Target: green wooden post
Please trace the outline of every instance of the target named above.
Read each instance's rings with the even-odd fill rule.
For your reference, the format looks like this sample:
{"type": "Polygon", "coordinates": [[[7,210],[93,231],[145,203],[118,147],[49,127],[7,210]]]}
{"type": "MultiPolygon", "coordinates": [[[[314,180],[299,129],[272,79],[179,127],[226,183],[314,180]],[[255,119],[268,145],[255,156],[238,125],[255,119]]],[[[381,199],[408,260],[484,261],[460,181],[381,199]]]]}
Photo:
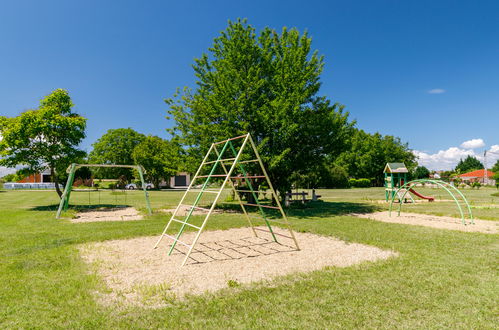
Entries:
{"type": "Polygon", "coordinates": [[[146,202],[146,206],[148,210],[148,214],[151,215],[152,213],[149,197],[147,189],[145,182],[143,173],[142,166],[138,165],[137,168],[142,185],[146,202]]]}
{"type": "Polygon", "coordinates": [[[68,177],[64,191],[60,201],[59,207],[57,212],[56,219],[59,219],[61,213],[63,209],[67,210],[69,203],[69,199],[74,179],[76,168],[76,164],[72,163],[70,168],[70,172],[68,177]]]}

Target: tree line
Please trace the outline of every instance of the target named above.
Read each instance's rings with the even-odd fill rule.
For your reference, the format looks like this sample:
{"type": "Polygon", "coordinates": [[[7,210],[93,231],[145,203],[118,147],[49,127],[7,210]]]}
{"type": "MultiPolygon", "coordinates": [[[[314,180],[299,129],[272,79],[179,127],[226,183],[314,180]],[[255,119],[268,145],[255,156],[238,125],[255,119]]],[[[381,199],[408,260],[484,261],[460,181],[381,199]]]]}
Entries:
{"type": "MultiPolygon", "coordinates": [[[[167,130],[173,138],[167,140],[154,136],[146,136],[130,128],[112,129],[96,141],[91,152],[87,155],[77,147],[85,136],[86,119],[72,111],[72,103],[67,91],[58,89],[42,100],[38,109],[27,111],[14,118],[0,117],[0,165],[7,166],[24,165],[26,172],[34,172],[49,167],[56,182],[64,175],[64,169],[72,162],[89,162],[113,164],[126,164],[139,163],[145,167],[149,180],[155,184],[181,170],[194,172],[212,142],[244,134],[249,132],[255,141],[271,180],[281,195],[295,186],[308,187],[348,187],[351,178],[368,180],[369,185],[382,185],[383,168],[387,162],[404,162],[411,171],[417,169],[417,160],[407,144],[395,136],[368,133],[358,128],[343,105],[319,93],[325,58],[312,49],[312,40],[308,33],[286,28],[279,31],[269,28],[258,31],[242,19],[228,24],[205,53],[195,60],[193,66],[196,82],[195,88],[182,88],[165,101],[168,107],[167,118],[173,120],[174,126],[167,130]]],[[[98,175],[103,176],[110,174],[131,177],[131,171],[101,169],[98,175]]]]}

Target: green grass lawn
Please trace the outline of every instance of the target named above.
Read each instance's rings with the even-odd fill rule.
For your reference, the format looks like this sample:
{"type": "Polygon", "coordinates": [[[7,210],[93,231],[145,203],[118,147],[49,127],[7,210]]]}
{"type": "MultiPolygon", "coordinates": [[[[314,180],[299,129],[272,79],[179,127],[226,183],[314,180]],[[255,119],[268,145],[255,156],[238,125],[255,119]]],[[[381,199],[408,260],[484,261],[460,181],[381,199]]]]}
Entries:
{"type": "MultiPolygon", "coordinates": [[[[55,192],[35,191],[0,192],[0,327],[5,328],[185,328],[191,327],[234,328],[472,328],[480,329],[496,328],[498,323],[499,277],[498,271],[499,241],[497,235],[470,233],[379,222],[347,216],[350,212],[368,212],[385,209],[386,205],[372,202],[383,198],[383,190],[378,188],[333,190],[320,191],[325,201],[289,210],[290,220],[296,230],[337,237],[348,242],[357,242],[397,251],[401,256],[384,261],[343,268],[329,268],[311,273],[291,275],[276,279],[271,286],[256,284],[188,298],[161,309],[103,306],[96,302],[94,292],[105,284],[101,278],[89,274],[87,266],[80,258],[76,246],[81,243],[159,234],[168,219],[165,215],[157,212],[142,221],[73,224],[66,220],[54,220],[58,200],[55,192]]],[[[154,210],[175,207],[182,193],[174,191],[150,191],[151,200],[154,210]]],[[[127,204],[143,209],[145,205],[141,191],[128,192],[126,203],[110,192],[101,195],[101,204],[127,204]]],[[[247,225],[239,214],[214,215],[208,229],[222,229],[247,225]]],[[[465,191],[474,206],[497,206],[499,198],[491,196],[493,190],[465,191]]],[[[442,203],[411,206],[415,212],[448,213],[452,207],[442,203]]],[[[499,220],[498,210],[475,208],[476,216],[499,220]]],[[[88,206],[88,193],[73,193],[71,202],[82,207],[88,206]]],[[[95,194],[90,194],[91,204],[95,204],[95,194]]],[[[423,195],[434,192],[422,190],[423,195]]]]}

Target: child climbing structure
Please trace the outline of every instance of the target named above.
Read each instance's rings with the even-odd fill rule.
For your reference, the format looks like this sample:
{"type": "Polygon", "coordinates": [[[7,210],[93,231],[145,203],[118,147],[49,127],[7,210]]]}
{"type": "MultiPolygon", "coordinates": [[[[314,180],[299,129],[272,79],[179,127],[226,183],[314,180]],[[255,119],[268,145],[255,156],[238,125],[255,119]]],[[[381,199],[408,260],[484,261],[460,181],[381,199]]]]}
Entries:
{"type": "Polygon", "coordinates": [[[414,203],[414,199],[410,193],[411,193],[422,199],[425,199],[431,202],[434,201],[434,198],[430,196],[425,196],[415,191],[412,187],[406,192],[403,188],[404,184],[408,182],[407,177],[409,172],[404,163],[387,163],[384,168],[385,188],[385,200],[388,202],[395,198],[394,197],[396,194],[399,202],[410,202],[414,203]]]}
{"type": "Polygon", "coordinates": [[[188,249],[182,264],[182,267],[189,258],[215,207],[226,187],[230,188],[239,204],[248,223],[252,230],[254,236],[258,237],[257,231],[264,231],[271,235],[272,239],[278,243],[277,236],[282,236],[292,240],[299,251],[298,242],[285,214],[278,197],[269,178],[251,135],[249,133],[244,135],[213,143],[209,149],[191,182],[157,242],[155,249],[164,237],[172,240],[168,255],[172,253],[178,243],[188,249]],[[187,226],[198,231],[193,241],[189,243],[179,240],[187,226]],[[289,230],[289,236],[277,233],[272,228],[271,223],[278,223],[289,230]],[[192,216],[194,211],[206,211],[206,215],[200,225],[196,224],[192,216]],[[167,231],[173,223],[180,223],[180,228],[175,236],[168,235],[167,231]],[[253,222],[262,219],[267,229],[255,227],[253,222]],[[271,202],[262,200],[260,196],[270,192],[271,202]],[[187,214],[182,217],[179,211],[183,207],[187,207],[187,214]],[[208,203],[209,207],[199,207],[208,203]],[[262,192],[261,187],[268,187],[262,192]],[[216,197],[206,199],[210,195],[216,197]],[[247,198],[243,202],[243,196],[247,198]]]}

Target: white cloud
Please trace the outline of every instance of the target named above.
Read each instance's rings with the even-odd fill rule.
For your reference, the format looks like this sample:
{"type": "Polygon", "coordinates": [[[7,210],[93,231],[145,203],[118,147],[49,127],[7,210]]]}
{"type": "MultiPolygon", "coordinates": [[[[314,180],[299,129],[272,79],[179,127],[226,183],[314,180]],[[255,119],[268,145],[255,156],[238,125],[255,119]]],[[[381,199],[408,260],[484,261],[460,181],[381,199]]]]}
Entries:
{"type": "Polygon", "coordinates": [[[489,169],[493,167],[495,163],[499,160],[499,145],[492,145],[488,151],[487,149],[487,164],[486,164],[489,169]]]}
{"type": "MultiPolygon", "coordinates": [[[[460,159],[463,159],[470,155],[475,157],[483,163],[484,161],[483,152],[476,153],[472,148],[463,148],[464,143],[459,147],[451,147],[446,150],[441,150],[436,153],[432,154],[426,152],[415,150],[413,152],[418,158],[419,165],[424,166],[431,170],[450,170],[455,168],[460,159]]],[[[492,145],[487,151],[487,168],[491,168],[499,158],[499,145],[492,145]]],[[[482,139],[475,139],[480,141],[483,143],[482,139]]],[[[475,140],[465,141],[468,142],[475,140]]]]}
{"type": "Polygon", "coordinates": [[[431,170],[448,170],[452,169],[456,166],[460,159],[467,157],[469,155],[476,156],[473,150],[469,150],[463,149],[456,147],[452,147],[445,150],[441,150],[434,154],[430,154],[425,152],[414,150],[413,153],[418,157],[418,161],[419,165],[424,166],[431,170]]]}
{"type": "Polygon", "coordinates": [[[499,153],[499,145],[492,145],[488,152],[495,153],[499,153]]]}
{"type": "Polygon", "coordinates": [[[481,148],[485,146],[483,139],[478,138],[480,139],[473,139],[463,142],[460,146],[462,147],[460,148],[471,149],[481,148]]]}
{"type": "Polygon", "coordinates": [[[1,166],[0,167],[0,177],[2,177],[9,174],[14,173],[18,170],[14,168],[9,168],[1,166]]]}
{"type": "Polygon", "coordinates": [[[441,94],[446,92],[446,90],[438,88],[434,89],[432,89],[427,92],[430,94],[441,94]]]}

